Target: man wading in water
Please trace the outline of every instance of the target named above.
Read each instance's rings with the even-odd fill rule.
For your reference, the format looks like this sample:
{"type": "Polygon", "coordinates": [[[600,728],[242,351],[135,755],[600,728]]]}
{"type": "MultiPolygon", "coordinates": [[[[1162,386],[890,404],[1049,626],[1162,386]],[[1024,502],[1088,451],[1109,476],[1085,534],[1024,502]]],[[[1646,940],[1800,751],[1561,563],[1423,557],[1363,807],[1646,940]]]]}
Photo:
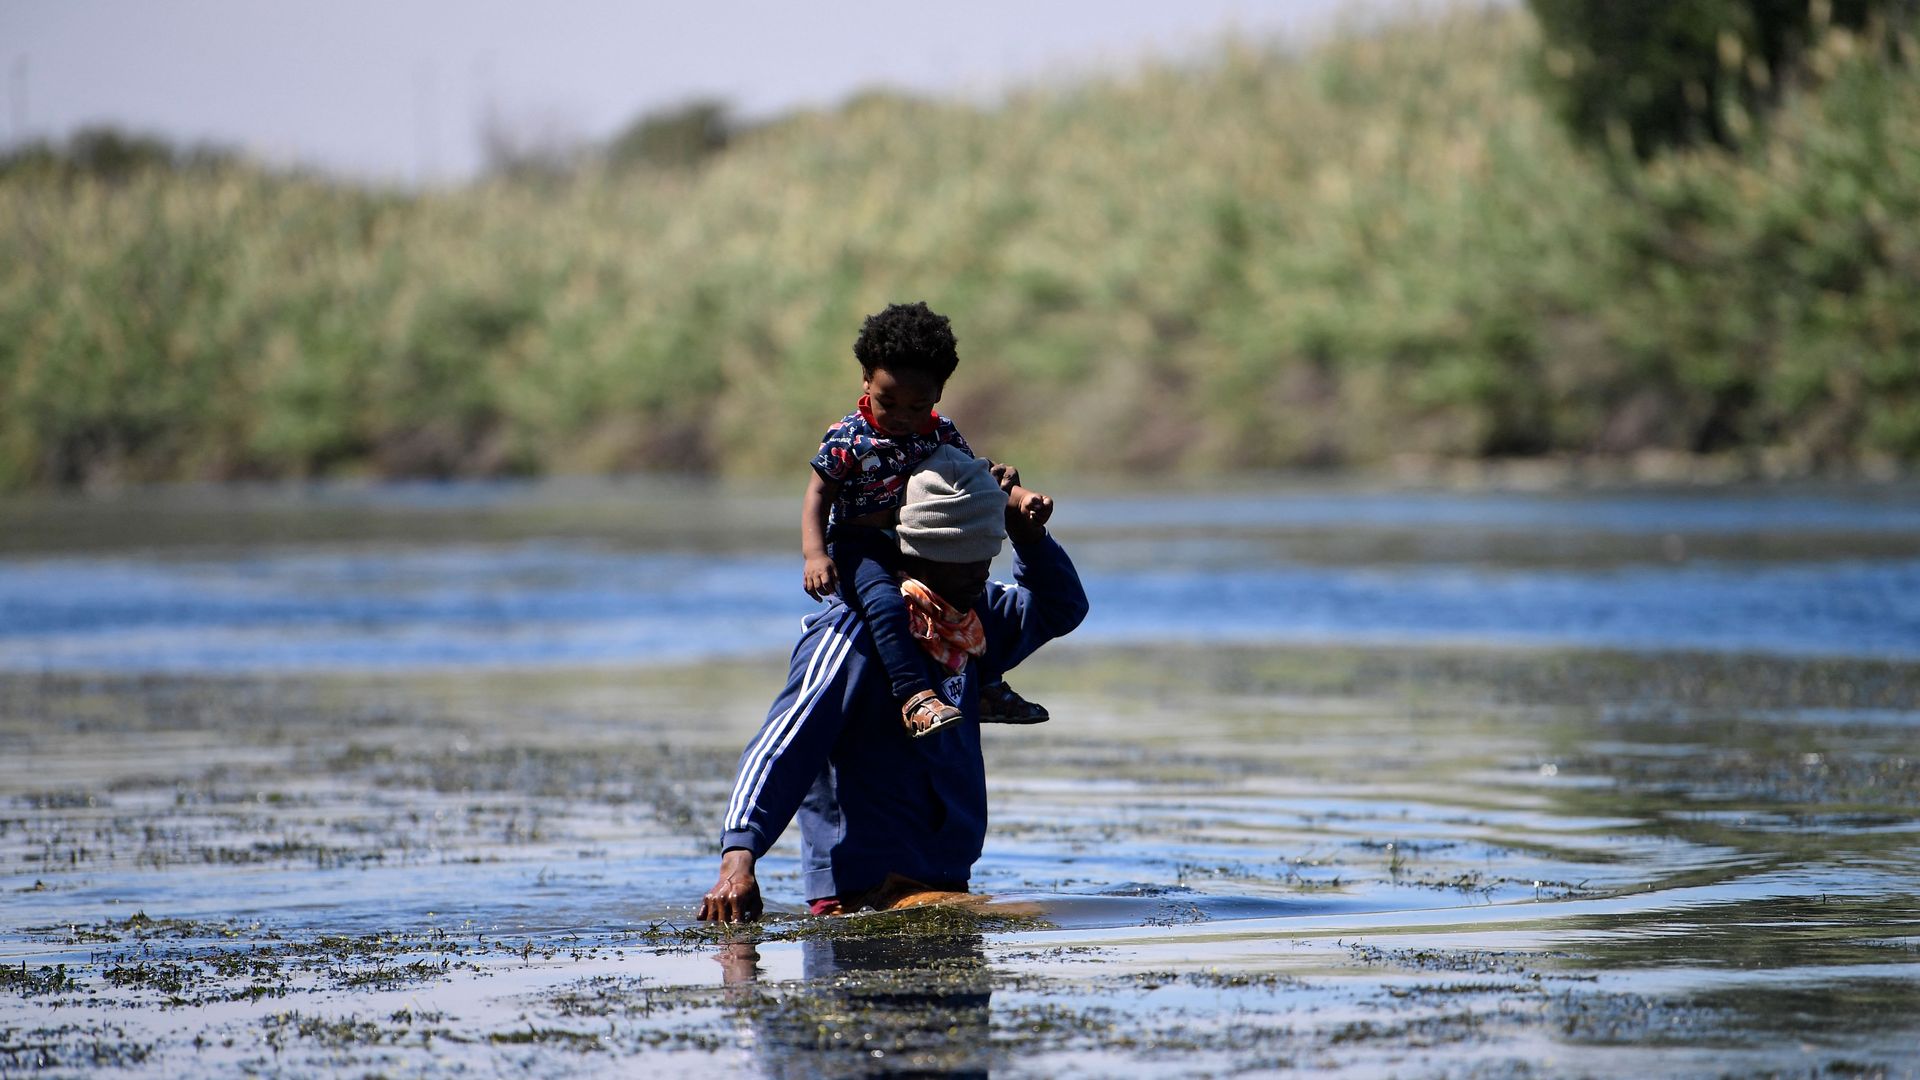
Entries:
{"type": "Polygon", "coordinates": [[[917,740],[902,727],[888,677],[857,614],[837,597],[809,619],[790,661],[789,679],[742,756],[723,825],[720,879],[702,898],[700,920],[757,920],[764,907],[753,867],[797,813],[801,828],[805,894],[815,915],[911,905],[963,895],[985,839],[987,800],[979,732],[980,690],[1048,641],[1073,630],[1087,614],[1087,601],[1072,562],[1043,527],[1010,510],[1006,491],[1019,476],[944,446],[909,477],[897,528],[903,584],[933,687],[964,719],[917,740]],[[1016,585],[989,582],[989,564],[1007,537],[1013,541],[1016,585]]]}

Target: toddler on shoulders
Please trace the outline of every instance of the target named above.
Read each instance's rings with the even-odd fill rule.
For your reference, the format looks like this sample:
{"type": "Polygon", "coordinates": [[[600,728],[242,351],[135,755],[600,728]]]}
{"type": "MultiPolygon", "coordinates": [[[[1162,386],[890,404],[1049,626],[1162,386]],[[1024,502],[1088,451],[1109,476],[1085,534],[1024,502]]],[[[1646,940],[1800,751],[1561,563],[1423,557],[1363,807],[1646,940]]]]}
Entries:
{"type": "MultiPolygon", "coordinates": [[[[853,350],[863,369],[863,394],[856,409],[829,428],[812,465],[802,522],[805,591],[818,600],[837,592],[864,616],[907,728],[914,737],[929,735],[962,717],[954,703],[943,700],[928,677],[925,656],[911,631],[907,606],[893,568],[897,549],[890,534],[910,473],[941,446],[951,445],[971,456],[973,452],[951,421],[933,410],[958,363],[956,343],[948,320],[919,303],[891,305],[866,319],[853,350]]],[[[1049,718],[1046,709],[1025,700],[1002,682],[982,688],[982,722],[1037,723],[1049,718]]],[[[994,474],[1008,494],[1010,506],[1038,524],[1050,517],[1052,499],[1019,486],[1017,471],[996,464],[994,474]]]]}

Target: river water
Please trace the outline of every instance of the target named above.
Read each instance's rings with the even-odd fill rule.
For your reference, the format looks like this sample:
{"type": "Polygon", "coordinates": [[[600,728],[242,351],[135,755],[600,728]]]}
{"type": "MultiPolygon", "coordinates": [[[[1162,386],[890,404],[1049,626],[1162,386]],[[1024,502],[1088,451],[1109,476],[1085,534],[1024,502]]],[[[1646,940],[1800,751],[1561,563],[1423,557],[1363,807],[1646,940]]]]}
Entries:
{"type": "Polygon", "coordinates": [[[1920,492],[1894,487],[1476,494],[1253,487],[1206,493],[1063,493],[1055,531],[1078,559],[1094,605],[1087,625],[1021,668],[1015,685],[1055,710],[1049,725],[987,732],[994,823],[973,887],[995,899],[972,914],[802,918],[790,840],[762,864],[773,917],[756,933],[711,935],[687,919],[713,872],[712,836],[736,756],[776,687],[805,599],[791,550],[795,500],[642,483],[167,490],[0,503],[0,971],[0,1073],[700,1073],[1213,1074],[1308,1066],[1359,1075],[1913,1075],[1920,1030],[1920,492]]]}
{"type": "MultiPolygon", "coordinates": [[[[3,506],[14,536],[0,547],[0,670],[237,673],[680,663],[778,652],[811,604],[799,591],[782,503],[663,489],[466,487],[331,491],[222,500],[213,492],[3,506]],[[562,527],[542,529],[543,506],[562,527]]],[[[1762,494],[1571,497],[1246,492],[1235,495],[1090,498],[1071,505],[1058,527],[1077,555],[1099,614],[1075,644],[1151,644],[1155,642],[1481,644],[1920,658],[1920,498],[1762,494]]]]}

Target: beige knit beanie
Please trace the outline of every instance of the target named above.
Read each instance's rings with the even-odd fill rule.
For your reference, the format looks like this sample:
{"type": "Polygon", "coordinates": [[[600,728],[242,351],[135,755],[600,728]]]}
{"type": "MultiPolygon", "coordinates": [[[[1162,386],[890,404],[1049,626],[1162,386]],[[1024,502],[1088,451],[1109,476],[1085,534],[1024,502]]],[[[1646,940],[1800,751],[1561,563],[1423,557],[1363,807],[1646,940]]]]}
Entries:
{"type": "Polygon", "coordinates": [[[1008,501],[982,459],[976,459],[950,445],[942,445],[908,477],[896,529],[902,552],[942,563],[965,563],[991,560],[998,554],[1006,535],[1003,515],[1008,501]]]}

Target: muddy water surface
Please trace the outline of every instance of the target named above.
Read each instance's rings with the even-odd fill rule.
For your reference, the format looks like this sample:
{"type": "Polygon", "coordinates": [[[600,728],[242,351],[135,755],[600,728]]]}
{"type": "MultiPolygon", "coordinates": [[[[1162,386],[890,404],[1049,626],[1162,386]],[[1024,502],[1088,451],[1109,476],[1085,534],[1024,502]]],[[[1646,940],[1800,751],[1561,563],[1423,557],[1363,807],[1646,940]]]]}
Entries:
{"type": "Polygon", "coordinates": [[[908,1071],[1017,1075],[1218,1074],[1310,1066],[1361,1075],[1914,1075],[1920,1023],[1920,691],[1910,540],[1899,493],[1573,499],[1299,495],[1245,521],[1199,500],[1164,500],[1151,515],[1092,499],[1077,537],[1068,500],[1058,532],[1081,556],[1096,597],[1095,623],[1022,669],[1017,685],[1056,711],[1048,726],[987,732],[994,821],[974,886],[995,899],[980,907],[820,920],[803,917],[791,842],[762,864],[773,915],[760,928],[714,931],[688,919],[714,868],[712,833],[736,757],[780,678],[781,575],[782,559],[751,540],[759,503],[729,503],[731,550],[698,551],[698,528],[634,525],[552,493],[483,490],[431,500],[362,492],[343,519],[281,495],[238,506],[202,492],[195,526],[144,505],[117,547],[100,539],[113,507],[40,503],[19,514],[44,541],[0,564],[0,996],[0,1074],[733,1074],[810,1076],[908,1071]],[[703,647],[621,663],[602,655],[621,621],[668,625],[661,599],[702,573],[741,605],[703,647]],[[530,642],[565,633],[593,643],[592,667],[530,642]],[[432,640],[454,625],[472,632],[457,651],[432,640]],[[1224,628],[1192,617],[1241,604],[1224,628]]]}

